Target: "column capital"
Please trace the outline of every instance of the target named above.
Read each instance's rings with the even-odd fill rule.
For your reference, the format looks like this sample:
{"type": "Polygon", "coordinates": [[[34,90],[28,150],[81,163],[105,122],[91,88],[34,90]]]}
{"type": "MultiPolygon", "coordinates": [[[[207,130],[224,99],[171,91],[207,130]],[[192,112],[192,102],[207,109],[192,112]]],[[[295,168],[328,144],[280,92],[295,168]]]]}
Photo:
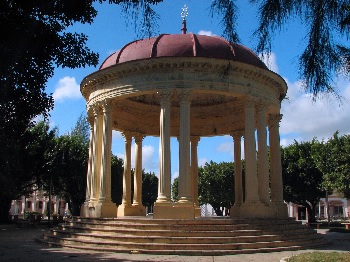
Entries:
{"type": "Polygon", "coordinates": [[[190,136],[190,139],[191,143],[196,143],[197,144],[200,140],[200,136],[190,136]]]}
{"type": "Polygon", "coordinates": [[[268,105],[267,106],[266,102],[261,101],[256,104],[256,109],[257,113],[259,113],[263,111],[266,111],[266,109],[268,105]]]}
{"type": "Polygon", "coordinates": [[[145,137],[146,136],[140,133],[136,133],[135,135],[134,133],[135,143],[137,144],[142,142],[145,137]]]}
{"type": "Polygon", "coordinates": [[[163,103],[169,102],[173,92],[171,91],[173,90],[162,90],[157,92],[160,97],[160,101],[161,105],[163,103]]]}
{"type": "Polygon", "coordinates": [[[122,131],[122,135],[124,138],[125,142],[126,142],[132,139],[132,135],[130,131],[124,131],[123,133],[122,131]]]}
{"type": "Polygon", "coordinates": [[[281,114],[276,114],[274,115],[270,114],[268,118],[268,123],[269,127],[272,127],[277,125],[278,126],[279,126],[279,122],[281,121],[283,115],[281,114]]]}
{"type": "Polygon", "coordinates": [[[108,99],[103,99],[105,100],[101,101],[101,108],[102,106],[103,113],[109,113],[111,109],[111,101],[108,99]]]}
{"type": "Polygon", "coordinates": [[[241,99],[242,103],[243,103],[244,109],[254,109],[256,107],[257,103],[257,101],[253,99],[248,97],[245,97],[241,99]]]}
{"type": "Polygon", "coordinates": [[[244,135],[244,131],[234,131],[230,133],[230,136],[232,136],[234,141],[240,140],[243,136],[244,135]]]}
{"type": "Polygon", "coordinates": [[[95,118],[100,112],[100,108],[99,104],[94,104],[91,109],[94,116],[95,118]]]}
{"type": "Polygon", "coordinates": [[[180,104],[183,103],[190,103],[190,101],[191,91],[189,90],[182,90],[178,92],[178,96],[180,99],[180,104]]]}

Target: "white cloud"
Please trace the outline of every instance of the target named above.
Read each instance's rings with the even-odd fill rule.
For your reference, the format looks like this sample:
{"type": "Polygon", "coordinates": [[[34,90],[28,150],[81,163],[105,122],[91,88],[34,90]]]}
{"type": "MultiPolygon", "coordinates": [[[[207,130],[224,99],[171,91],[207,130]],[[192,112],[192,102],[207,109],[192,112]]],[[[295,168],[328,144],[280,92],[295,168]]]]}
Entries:
{"type": "Polygon", "coordinates": [[[287,94],[288,100],[283,101],[282,104],[281,112],[283,116],[280,126],[280,132],[282,137],[281,142],[282,145],[293,143],[294,139],[298,141],[310,141],[313,137],[317,137],[320,140],[324,138],[326,139],[332,136],[335,131],[339,130],[340,134],[346,134],[350,133],[350,127],[348,123],[350,122],[350,83],[344,84],[338,83],[340,94],[344,97],[343,104],[340,105],[338,100],[333,97],[328,96],[328,98],[322,99],[318,99],[316,102],[312,101],[312,97],[310,95],[300,92],[301,86],[299,82],[291,83],[286,80],[289,88],[287,94]],[[343,85],[342,89],[339,85],[343,85]]]}
{"type": "Polygon", "coordinates": [[[62,101],[67,98],[68,99],[77,99],[82,98],[79,85],[76,81],[75,77],[71,77],[67,76],[59,80],[58,84],[56,85],[55,90],[53,94],[53,97],[55,101],[62,101]]]}
{"type": "Polygon", "coordinates": [[[212,36],[216,36],[215,33],[214,35],[212,31],[200,30],[198,33],[198,35],[203,35],[212,36]]]}
{"type": "Polygon", "coordinates": [[[260,54],[259,56],[266,65],[270,70],[276,73],[278,73],[277,59],[275,53],[271,52],[268,56],[268,54],[260,54]]]}

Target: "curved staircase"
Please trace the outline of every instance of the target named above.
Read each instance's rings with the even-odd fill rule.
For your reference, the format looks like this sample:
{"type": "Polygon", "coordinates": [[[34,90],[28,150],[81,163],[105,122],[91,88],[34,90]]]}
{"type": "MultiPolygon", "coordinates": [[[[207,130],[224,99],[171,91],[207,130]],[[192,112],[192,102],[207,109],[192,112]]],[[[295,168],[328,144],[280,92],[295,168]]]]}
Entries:
{"type": "Polygon", "coordinates": [[[131,218],[97,219],[76,217],[71,220],[59,225],[58,228],[54,228],[40,240],[48,245],[106,252],[140,253],[157,254],[198,255],[220,255],[267,252],[302,249],[326,244],[322,236],[314,230],[291,219],[270,220],[272,219],[234,220],[227,218],[205,218],[190,220],[157,219],[137,217],[131,218]]]}

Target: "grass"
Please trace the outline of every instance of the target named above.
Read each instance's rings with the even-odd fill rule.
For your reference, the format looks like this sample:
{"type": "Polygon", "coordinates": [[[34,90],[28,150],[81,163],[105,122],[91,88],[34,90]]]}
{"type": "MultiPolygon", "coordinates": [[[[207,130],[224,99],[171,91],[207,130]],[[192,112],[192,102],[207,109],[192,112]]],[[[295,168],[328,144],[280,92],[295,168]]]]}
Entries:
{"type": "Polygon", "coordinates": [[[350,260],[350,252],[343,253],[339,252],[313,252],[309,253],[304,253],[294,256],[291,257],[285,260],[288,262],[349,262],[350,260]]]}

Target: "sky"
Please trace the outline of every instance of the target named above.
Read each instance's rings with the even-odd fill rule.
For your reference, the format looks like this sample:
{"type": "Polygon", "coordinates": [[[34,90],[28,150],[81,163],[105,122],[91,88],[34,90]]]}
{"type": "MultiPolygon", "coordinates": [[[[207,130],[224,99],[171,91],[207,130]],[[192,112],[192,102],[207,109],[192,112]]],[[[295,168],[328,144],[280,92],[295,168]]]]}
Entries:
{"type": "MultiPolygon", "coordinates": [[[[341,76],[334,79],[334,84],[342,98],[342,104],[334,98],[322,99],[313,102],[311,96],[302,91],[298,73],[298,58],[301,54],[306,43],[305,38],[307,33],[304,27],[297,21],[291,21],[287,26],[275,34],[272,43],[272,53],[269,59],[265,61],[269,68],[283,77],[288,85],[287,99],[282,102],[281,111],[283,115],[280,125],[281,146],[286,146],[296,141],[310,141],[314,137],[320,140],[330,138],[337,129],[341,135],[350,134],[350,82],[341,76]]],[[[122,13],[120,6],[105,4],[95,4],[98,14],[93,24],[89,25],[76,24],[68,30],[86,34],[89,38],[87,44],[89,48],[100,54],[99,65],[111,54],[130,42],[140,38],[129,18],[122,13]]],[[[70,132],[81,114],[86,114],[86,102],[80,92],[80,84],[84,77],[98,70],[98,67],[87,67],[77,69],[57,68],[54,75],[47,84],[47,92],[52,93],[55,100],[55,107],[50,113],[50,125],[58,127],[60,135],[70,132]]],[[[180,14],[185,3],[188,7],[187,27],[189,32],[197,34],[216,35],[221,36],[223,31],[219,15],[211,16],[209,8],[212,0],[189,0],[185,1],[175,0],[166,0],[154,8],[159,16],[158,28],[156,28],[156,35],[163,33],[176,34],[181,32],[181,19],[180,14]]],[[[233,139],[229,136],[209,138],[201,138],[198,147],[198,162],[201,167],[207,162],[213,161],[218,163],[224,161],[233,161],[233,139]]],[[[254,50],[257,42],[252,35],[258,24],[257,8],[245,1],[237,1],[238,9],[237,29],[241,44],[254,50]]],[[[158,158],[159,138],[147,137],[143,141],[143,168],[148,172],[159,173],[158,158]]],[[[120,133],[113,131],[112,153],[124,159],[124,140],[120,133]]],[[[172,137],[171,142],[171,153],[172,179],[178,176],[178,141],[172,137]]]]}

